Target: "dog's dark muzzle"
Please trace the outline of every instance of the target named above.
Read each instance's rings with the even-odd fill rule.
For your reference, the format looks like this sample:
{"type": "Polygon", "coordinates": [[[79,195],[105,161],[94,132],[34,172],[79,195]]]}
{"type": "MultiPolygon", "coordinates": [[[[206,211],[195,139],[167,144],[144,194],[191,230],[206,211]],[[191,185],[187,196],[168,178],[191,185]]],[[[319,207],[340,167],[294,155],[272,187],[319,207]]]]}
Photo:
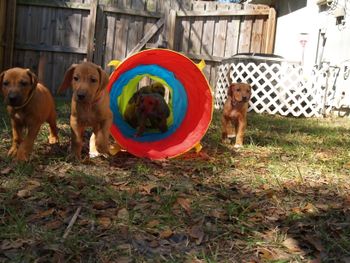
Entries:
{"type": "Polygon", "coordinates": [[[6,101],[8,105],[13,106],[17,106],[21,105],[22,101],[22,96],[20,94],[16,93],[9,93],[7,97],[7,100],[6,101]]]}
{"type": "Polygon", "coordinates": [[[76,93],[76,100],[82,102],[86,101],[87,99],[87,92],[82,90],[78,90],[76,93]]]}
{"type": "Polygon", "coordinates": [[[248,97],[244,96],[243,98],[242,96],[242,101],[244,102],[248,102],[250,99],[249,95],[248,97]]]}

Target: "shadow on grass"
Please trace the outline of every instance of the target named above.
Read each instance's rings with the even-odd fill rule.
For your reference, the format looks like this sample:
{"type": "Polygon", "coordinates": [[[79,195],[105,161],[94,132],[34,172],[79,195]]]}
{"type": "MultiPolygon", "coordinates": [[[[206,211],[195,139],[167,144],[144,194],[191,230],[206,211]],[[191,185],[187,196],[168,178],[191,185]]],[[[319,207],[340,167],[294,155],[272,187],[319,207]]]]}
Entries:
{"type": "Polygon", "coordinates": [[[0,236],[1,241],[0,262],[23,262],[34,260],[73,262],[102,262],[121,259],[131,262],[183,262],[189,258],[201,260],[205,262],[311,262],[347,262],[350,252],[350,204],[348,198],[337,194],[338,189],[327,186],[311,186],[306,183],[287,182],[279,188],[255,187],[232,180],[228,182],[217,182],[217,175],[206,172],[207,166],[194,166],[182,161],[182,171],[179,171],[179,161],[167,163],[167,171],[160,170],[160,163],[119,156],[112,161],[115,169],[120,168],[129,174],[109,169],[110,164],[104,162],[100,168],[89,165],[80,166],[76,169],[68,164],[39,168],[31,163],[20,168],[28,172],[18,175],[16,170],[2,178],[0,193],[1,205],[0,236]],[[77,207],[82,208],[73,229],[68,238],[62,238],[77,207]],[[19,189],[25,188],[36,181],[35,191],[19,197],[19,189]],[[5,186],[3,182],[18,180],[18,187],[5,186]],[[179,198],[190,201],[189,207],[179,202],[179,198]]]}
{"type": "MultiPolygon", "coordinates": [[[[346,182],[348,170],[335,170],[333,179],[325,178],[321,167],[313,167],[315,173],[303,179],[297,175],[289,179],[278,179],[268,168],[274,155],[288,154],[292,153],[298,156],[300,147],[304,147],[311,155],[317,149],[332,149],[331,162],[337,153],[348,151],[349,129],[325,124],[316,120],[295,119],[264,115],[250,114],[246,139],[247,148],[239,151],[220,143],[220,113],[215,112],[212,124],[203,140],[204,152],[197,156],[190,153],[179,158],[163,162],[143,160],[124,152],[107,159],[95,159],[87,164],[66,162],[69,140],[69,102],[57,102],[62,141],[59,148],[51,149],[43,142],[47,135],[39,137],[32,162],[21,165],[14,164],[4,156],[7,149],[0,145],[1,162],[0,167],[0,262],[187,262],[269,262],[349,262],[350,252],[350,214],[349,185],[338,178],[344,177],[346,182]],[[81,210],[68,236],[63,238],[72,217],[80,206],[81,210]],[[267,180],[254,182],[264,174],[267,180]],[[264,152],[268,148],[267,158],[264,152]]],[[[2,133],[0,138],[8,144],[9,138],[2,133]]],[[[284,164],[281,158],[281,169],[284,164]]]]}

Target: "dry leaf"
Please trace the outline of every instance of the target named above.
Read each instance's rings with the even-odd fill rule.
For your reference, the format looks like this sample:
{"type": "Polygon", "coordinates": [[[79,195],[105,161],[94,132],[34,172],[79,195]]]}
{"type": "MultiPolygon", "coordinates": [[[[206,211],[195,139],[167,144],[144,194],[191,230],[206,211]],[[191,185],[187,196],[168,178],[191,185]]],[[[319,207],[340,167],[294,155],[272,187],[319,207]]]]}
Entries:
{"type": "Polygon", "coordinates": [[[186,212],[190,214],[191,212],[191,208],[190,206],[191,202],[190,200],[185,198],[179,197],[178,199],[177,197],[176,203],[180,205],[186,212]]]}
{"type": "Polygon", "coordinates": [[[119,210],[117,214],[117,218],[124,222],[128,222],[129,220],[129,213],[127,209],[125,208],[123,208],[119,210]]]}
{"type": "Polygon", "coordinates": [[[311,203],[307,203],[303,208],[303,211],[310,213],[315,213],[316,211],[316,210],[315,206],[311,203]]]}
{"type": "Polygon", "coordinates": [[[173,231],[171,229],[167,229],[163,231],[160,233],[160,238],[164,238],[162,239],[167,238],[168,238],[172,236],[173,235],[173,231]]]}
{"type": "Polygon", "coordinates": [[[194,258],[196,259],[188,259],[184,262],[187,263],[203,263],[206,261],[198,259],[194,258]]]}
{"type": "Polygon", "coordinates": [[[79,219],[77,224],[81,226],[85,226],[91,224],[91,220],[85,219],[79,219]]]}
{"type": "Polygon", "coordinates": [[[16,249],[20,248],[27,244],[29,244],[29,245],[34,243],[34,241],[32,240],[26,239],[28,240],[19,239],[12,241],[6,240],[2,241],[0,246],[0,250],[3,250],[16,249]]]}
{"type": "Polygon", "coordinates": [[[25,198],[31,196],[31,191],[41,186],[41,183],[39,181],[33,180],[28,180],[27,183],[26,187],[24,189],[20,190],[17,192],[17,196],[21,198],[25,198]]]}
{"type": "Polygon", "coordinates": [[[259,248],[257,252],[259,257],[266,260],[271,260],[275,259],[275,254],[270,250],[266,248],[259,248]]]}
{"type": "Polygon", "coordinates": [[[105,209],[109,207],[109,203],[105,201],[94,201],[93,204],[93,208],[99,210],[105,209]]]}
{"type": "Polygon", "coordinates": [[[329,209],[329,205],[325,203],[319,203],[315,204],[315,206],[316,208],[321,210],[326,211],[329,209]]]}
{"type": "Polygon", "coordinates": [[[227,219],[226,211],[221,209],[215,209],[211,211],[210,214],[213,217],[219,219],[227,219]]]}
{"type": "Polygon", "coordinates": [[[12,168],[11,167],[7,167],[5,168],[2,170],[1,170],[0,174],[2,175],[6,175],[10,173],[12,170],[12,168]]]}
{"type": "Polygon", "coordinates": [[[204,236],[204,232],[201,226],[197,225],[194,226],[189,229],[189,233],[190,237],[194,238],[195,240],[196,238],[196,244],[198,245],[202,243],[204,236]]]}
{"type": "Polygon", "coordinates": [[[270,221],[278,221],[280,219],[279,216],[275,215],[270,215],[272,216],[265,216],[266,219],[270,221]]]}
{"type": "Polygon", "coordinates": [[[55,210],[54,208],[50,208],[50,209],[43,211],[37,212],[36,214],[32,215],[29,217],[29,221],[34,221],[39,219],[48,217],[48,216],[52,215],[55,210]]]}
{"type": "Polygon", "coordinates": [[[130,263],[134,262],[133,259],[126,256],[120,256],[122,257],[117,257],[115,262],[120,263],[130,263]]]}
{"type": "Polygon", "coordinates": [[[31,191],[26,189],[22,189],[24,190],[20,190],[17,192],[17,196],[21,198],[25,198],[30,196],[31,195],[31,191]]]}
{"type": "Polygon", "coordinates": [[[98,223],[101,227],[106,229],[110,227],[112,222],[110,218],[106,217],[101,217],[99,218],[98,219],[98,223]]]}
{"type": "Polygon", "coordinates": [[[45,227],[48,229],[52,230],[60,228],[62,226],[62,222],[58,220],[54,220],[56,221],[51,221],[45,224],[45,227]]]}
{"type": "Polygon", "coordinates": [[[295,207],[291,209],[293,210],[292,211],[297,214],[301,214],[302,212],[301,213],[301,208],[299,207],[295,207]]]}
{"type": "Polygon", "coordinates": [[[152,228],[160,224],[161,223],[157,220],[153,220],[147,223],[147,227],[152,228]]]}
{"type": "Polygon", "coordinates": [[[299,248],[299,243],[296,239],[292,238],[286,238],[288,239],[284,240],[282,244],[292,252],[300,252],[302,251],[300,247],[299,248]]]}
{"type": "Polygon", "coordinates": [[[33,180],[29,180],[27,181],[27,185],[26,189],[33,190],[41,186],[41,183],[39,181],[33,180]]]}
{"type": "Polygon", "coordinates": [[[149,242],[149,245],[151,248],[155,248],[159,246],[159,242],[156,240],[151,240],[153,241],[149,242]]]}
{"type": "Polygon", "coordinates": [[[139,187],[140,191],[145,192],[147,194],[151,194],[151,192],[155,187],[156,189],[157,185],[152,183],[149,184],[141,186],[140,185],[140,189],[139,187]]]}

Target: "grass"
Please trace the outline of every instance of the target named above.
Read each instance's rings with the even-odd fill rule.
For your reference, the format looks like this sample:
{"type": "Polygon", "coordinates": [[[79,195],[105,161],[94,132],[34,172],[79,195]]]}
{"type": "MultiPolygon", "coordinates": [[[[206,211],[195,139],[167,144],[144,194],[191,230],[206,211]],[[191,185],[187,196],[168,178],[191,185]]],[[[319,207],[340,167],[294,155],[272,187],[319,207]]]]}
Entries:
{"type": "Polygon", "coordinates": [[[47,144],[48,126],[43,126],[36,142],[31,162],[24,164],[14,164],[6,155],[11,143],[10,125],[4,105],[0,105],[0,262],[211,262],[349,262],[350,258],[350,120],[346,118],[309,119],[274,116],[250,113],[244,149],[235,150],[232,145],[222,144],[220,140],[220,114],[215,112],[213,122],[203,140],[203,149],[200,155],[189,153],[178,158],[162,162],[139,159],[127,153],[120,153],[107,159],[95,159],[85,163],[74,163],[67,161],[70,131],[68,123],[69,103],[58,101],[59,124],[61,141],[59,147],[52,147],[47,144]],[[63,238],[72,217],[80,206],[80,212],[67,237],[63,238]]]}

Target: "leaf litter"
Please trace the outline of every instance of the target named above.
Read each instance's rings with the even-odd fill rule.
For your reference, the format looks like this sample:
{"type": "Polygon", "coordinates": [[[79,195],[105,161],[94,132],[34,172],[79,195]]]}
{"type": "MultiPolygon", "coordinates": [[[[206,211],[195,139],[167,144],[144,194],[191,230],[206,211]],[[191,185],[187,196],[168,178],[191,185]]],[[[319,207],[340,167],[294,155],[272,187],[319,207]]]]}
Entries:
{"type": "MultiPolygon", "coordinates": [[[[310,150],[302,155],[295,149],[286,147],[281,136],[275,134],[275,143],[281,140],[280,144],[274,146],[265,141],[269,136],[269,128],[265,128],[264,133],[252,129],[247,135],[254,143],[238,151],[211,138],[220,131],[216,120],[203,141],[205,151],[198,156],[192,152],[173,160],[157,161],[141,160],[125,152],[108,159],[94,159],[87,163],[80,164],[63,161],[65,151],[57,151],[58,159],[47,160],[38,153],[33,161],[35,169],[19,176],[15,167],[7,163],[0,165],[1,180],[0,199],[2,203],[0,225],[1,230],[0,259],[4,258],[10,261],[16,256],[24,260],[30,258],[64,261],[70,259],[76,262],[89,258],[98,259],[102,262],[111,262],[118,259],[123,262],[228,262],[347,262],[350,251],[350,201],[348,159],[338,160],[337,154],[327,149],[315,148],[317,140],[311,136],[299,140],[310,150]],[[77,208],[82,207],[67,237],[61,240],[77,208]],[[19,230],[13,226],[25,226],[19,230]],[[325,162],[334,166],[328,168],[325,162]],[[311,139],[310,145],[305,145],[311,139]]],[[[265,123],[280,122],[280,118],[268,117],[264,123],[257,123],[258,116],[254,123],[264,130],[265,123]]],[[[283,119],[297,129],[311,126],[300,124],[297,120],[283,119]]],[[[349,145],[349,139],[342,137],[342,144],[349,145]]],[[[348,134],[349,128],[341,132],[348,134]]],[[[0,148],[5,156],[6,149],[0,148]]],[[[300,139],[296,136],[295,143],[300,139]]],[[[315,129],[322,129],[315,125],[315,129]]]]}

